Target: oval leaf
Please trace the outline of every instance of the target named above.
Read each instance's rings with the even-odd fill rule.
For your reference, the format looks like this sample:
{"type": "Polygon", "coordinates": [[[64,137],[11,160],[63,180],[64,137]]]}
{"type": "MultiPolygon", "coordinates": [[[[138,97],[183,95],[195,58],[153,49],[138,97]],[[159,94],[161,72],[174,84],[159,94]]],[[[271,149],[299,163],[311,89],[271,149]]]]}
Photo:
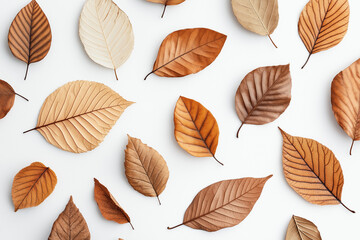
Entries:
{"type": "Polygon", "coordinates": [[[130,219],[126,212],[123,210],[115,199],[105,186],[101,184],[98,180],[94,178],[95,185],[94,190],[94,195],[95,201],[96,201],[101,213],[105,219],[112,221],[114,221],[120,224],[122,224],[129,223],[134,230],[132,223],[131,225],[130,219]]]}
{"type": "Polygon", "coordinates": [[[278,24],[279,19],[278,6],[278,0],[265,0],[267,1],[259,0],[232,0],[232,7],[234,14],[241,25],[246,29],[250,31],[264,36],[268,36],[272,43],[277,47],[269,35],[272,34],[276,28],[278,24]]]}
{"type": "Polygon", "coordinates": [[[178,100],[174,112],[174,121],[175,129],[174,131],[175,137],[179,145],[187,152],[196,157],[212,157],[221,164],[215,157],[215,153],[217,148],[219,135],[219,128],[216,120],[210,111],[198,102],[181,96],[178,100]]]}
{"type": "Polygon", "coordinates": [[[293,137],[280,129],[283,137],[283,169],[285,177],[289,185],[301,196],[310,203],[321,205],[334,205],[341,204],[347,209],[352,212],[354,212],[345,206],[341,201],[342,190],[344,182],[343,173],[339,162],[331,150],[314,140],[300,137],[293,137]]]}
{"type": "Polygon", "coordinates": [[[169,171],[166,163],[162,156],[154,149],[141,142],[141,139],[133,138],[128,135],[128,144],[125,151],[125,173],[129,183],[135,190],[141,193],[146,196],[153,197],[157,197],[160,204],[159,196],[165,188],[169,177],[169,171]]]}
{"type": "Polygon", "coordinates": [[[304,8],[301,14],[298,24],[298,29],[300,37],[302,40],[309,53],[309,57],[302,68],[304,68],[310,58],[311,55],[318,52],[326,50],[339,44],[347,32],[350,12],[348,0],[310,0],[304,8]]]}
{"type": "Polygon", "coordinates": [[[193,29],[189,29],[179,30],[172,33],[165,38],[162,43],[159,50],[158,55],[153,67],[153,71],[148,74],[145,79],[151,74],[154,73],[161,77],[181,77],[201,71],[213,62],[219,54],[226,40],[227,36],[212,30],[204,28],[195,28],[193,29]]]}
{"type": "Polygon", "coordinates": [[[20,209],[32,207],[40,205],[53,191],[57,183],[57,178],[55,174],[49,167],[45,167],[42,163],[38,162],[34,162],[29,166],[24,168],[17,173],[14,179],[12,187],[12,198],[15,209],[15,212],[20,209]]]}
{"type": "Polygon", "coordinates": [[[262,125],[276,120],[286,109],[290,103],[291,99],[291,89],[292,85],[289,65],[279,65],[281,66],[262,67],[254,70],[245,76],[238,89],[235,96],[235,106],[237,114],[242,123],[237,133],[237,138],[242,125],[247,124],[262,125]]]}
{"type": "Polygon", "coordinates": [[[290,221],[288,227],[285,240],[320,240],[322,239],[319,231],[315,224],[308,220],[297,216],[293,216],[290,221]]]}
{"type": "Polygon", "coordinates": [[[29,100],[15,92],[11,85],[4,81],[0,79],[0,119],[4,118],[11,109],[13,107],[15,99],[15,95],[17,95],[26,100],[27,101],[29,100]]]}
{"type": "Polygon", "coordinates": [[[53,225],[51,233],[48,239],[51,240],[90,240],[90,233],[86,222],[83,216],[75,205],[71,196],[69,201],[65,209],[59,216],[53,225]]]}
{"type": "Polygon", "coordinates": [[[198,193],[186,211],[184,216],[183,223],[172,228],[167,229],[172,229],[182,225],[211,232],[237,225],[245,219],[251,211],[260,196],[265,183],[273,176],[271,175],[264,178],[245,178],[221,181],[213,184],[205,188],[198,193]]]}
{"type": "Polygon", "coordinates": [[[161,17],[163,17],[167,6],[170,5],[177,5],[182,3],[186,0],[146,0],[149,2],[157,3],[162,4],[164,5],[164,9],[161,17]]]}
{"type": "Polygon", "coordinates": [[[350,156],[354,142],[360,140],[360,73],[360,59],[338,74],[334,79],[331,86],[331,98],[332,108],[336,119],[338,123],[348,136],[350,136],[353,141],[352,142],[350,150],[350,156]]]}
{"type": "Polygon", "coordinates": [[[81,41],[82,42],[86,52],[93,61],[105,67],[113,69],[117,80],[118,78],[115,70],[122,65],[130,56],[134,46],[134,36],[131,24],[126,14],[111,0],[87,0],[84,6],[80,17],[79,28],[79,33],[81,41]]]}
{"type": "Polygon", "coordinates": [[[32,63],[40,61],[46,56],[50,49],[52,37],[50,25],[46,16],[36,1],[32,0],[28,5],[21,9],[13,21],[10,27],[8,35],[8,44],[11,51],[14,56],[27,64],[26,74],[24,79],[26,79],[28,71],[29,65],[32,63]]]}
{"type": "Polygon", "coordinates": [[[76,153],[86,152],[94,149],[103,141],[105,137],[127,107],[133,103],[124,99],[111,89],[103,84],[89,81],[75,81],[64,85],[48,96],[43,105],[39,114],[37,126],[33,129],[27,131],[24,133],[34,130],[39,131],[48,142],[61,149],[76,153]]]}

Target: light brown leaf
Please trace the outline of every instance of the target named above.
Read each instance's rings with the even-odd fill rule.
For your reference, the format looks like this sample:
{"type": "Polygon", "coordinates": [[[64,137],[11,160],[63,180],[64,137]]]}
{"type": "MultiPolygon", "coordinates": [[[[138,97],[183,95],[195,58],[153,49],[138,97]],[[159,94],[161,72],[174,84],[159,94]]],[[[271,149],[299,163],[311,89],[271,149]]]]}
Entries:
{"type": "Polygon", "coordinates": [[[26,74],[24,79],[26,79],[28,71],[29,65],[36,62],[40,61],[46,56],[50,49],[52,38],[51,30],[50,25],[46,16],[36,1],[32,0],[31,2],[22,9],[20,11],[15,18],[12,23],[9,30],[8,37],[8,44],[13,55],[20,60],[27,64],[26,74]]]}
{"type": "Polygon", "coordinates": [[[308,220],[297,216],[292,216],[292,217],[289,223],[287,231],[285,240],[320,240],[322,239],[319,231],[315,224],[308,220]]]}
{"type": "Polygon", "coordinates": [[[13,107],[15,99],[15,95],[18,95],[27,101],[29,100],[15,92],[11,85],[6,82],[2,80],[0,80],[0,119],[4,118],[11,109],[13,107]]]}
{"type": "Polygon", "coordinates": [[[161,18],[163,18],[166,8],[169,5],[177,5],[182,3],[186,0],[148,0],[146,1],[156,3],[163,4],[164,6],[164,8],[161,18]]]}
{"type": "Polygon", "coordinates": [[[128,144],[125,151],[125,173],[129,183],[135,190],[141,193],[146,196],[153,197],[157,197],[161,206],[161,204],[158,196],[162,193],[166,186],[169,176],[169,171],[166,163],[162,156],[154,149],[141,142],[141,139],[133,138],[128,135],[128,144]]]}
{"type": "Polygon", "coordinates": [[[272,34],[276,28],[278,24],[279,19],[278,6],[278,0],[232,0],[232,7],[234,14],[241,25],[246,29],[250,31],[264,36],[268,36],[271,41],[275,47],[277,47],[269,35],[272,34]]]}
{"type": "Polygon", "coordinates": [[[184,216],[183,223],[169,229],[173,229],[182,225],[211,232],[237,225],[245,219],[251,211],[261,194],[263,188],[268,179],[272,177],[272,175],[264,178],[245,178],[221,181],[213,184],[205,188],[198,193],[186,211],[184,216]]]}
{"type": "Polygon", "coordinates": [[[345,208],[354,213],[341,202],[341,198],[344,181],[343,173],[339,162],[331,150],[314,140],[300,137],[293,137],[280,129],[283,139],[283,153],[282,157],[283,161],[283,169],[285,177],[289,185],[301,196],[310,203],[321,205],[333,205],[342,204],[345,208]]]}
{"type": "Polygon", "coordinates": [[[128,223],[131,225],[132,229],[134,229],[132,223],[130,222],[130,218],[124,210],[123,210],[115,199],[105,186],[100,183],[95,177],[94,180],[95,185],[94,190],[94,195],[95,201],[96,201],[101,213],[105,219],[112,221],[114,221],[120,224],[123,224],[128,223]]]}
{"type": "Polygon", "coordinates": [[[45,166],[39,162],[34,162],[29,166],[24,168],[17,173],[14,179],[12,187],[12,198],[15,209],[15,212],[20,209],[32,207],[40,205],[53,191],[57,183],[57,178],[54,172],[50,168],[45,166]]]}
{"type": "Polygon", "coordinates": [[[64,85],[47,97],[40,111],[37,126],[33,129],[29,130],[24,133],[34,130],[39,131],[48,142],[59,148],[69,152],[80,153],[92,150],[100,144],[127,107],[133,103],[126,100],[114,91],[103,84],[89,81],[75,81],[64,85]]]}
{"type": "Polygon", "coordinates": [[[332,108],[336,119],[338,123],[341,127],[352,140],[350,151],[350,156],[355,141],[360,140],[360,59],[338,74],[334,79],[331,86],[331,98],[332,108]]]}
{"type": "Polygon", "coordinates": [[[215,154],[217,148],[219,135],[219,128],[217,122],[212,113],[197,101],[180,96],[176,104],[174,112],[174,123],[175,127],[174,132],[175,137],[179,145],[190,154],[197,157],[212,157],[223,166],[223,164],[216,159],[215,154]]]}
{"type": "Polygon", "coordinates": [[[51,233],[48,239],[51,240],[90,240],[90,233],[86,222],[83,216],[75,205],[71,196],[69,201],[65,209],[59,216],[54,223],[52,229],[51,233]]]}
{"type": "Polygon", "coordinates": [[[235,106],[237,114],[242,123],[237,133],[237,138],[242,125],[247,124],[262,125],[276,120],[287,108],[291,100],[291,89],[292,85],[290,71],[289,69],[290,65],[279,65],[281,66],[261,67],[254,70],[245,76],[236,92],[235,99],[235,106]]]}
{"type": "Polygon", "coordinates": [[[219,54],[226,40],[227,36],[212,30],[204,28],[196,28],[192,29],[187,29],[175,31],[167,36],[163,41],[160,47],[157,58],[154,64],[153,69],[145,78],[146,79],[150,74],[154,73],[161,77],[181,77],[201,71],[213,62],[219,54]]]}
{"type": "Polygon", "coordinates": [[[310,58],[311,55],[328,49],[335,46],[341,42],[347,31],[348,27],[350,11],[348,0],[310,0],[304,8],[301,14],[298,24],[298,30],[300,37],[302,40],[309,53],[309,57],[302,68],[304,68],[310,58]]]}

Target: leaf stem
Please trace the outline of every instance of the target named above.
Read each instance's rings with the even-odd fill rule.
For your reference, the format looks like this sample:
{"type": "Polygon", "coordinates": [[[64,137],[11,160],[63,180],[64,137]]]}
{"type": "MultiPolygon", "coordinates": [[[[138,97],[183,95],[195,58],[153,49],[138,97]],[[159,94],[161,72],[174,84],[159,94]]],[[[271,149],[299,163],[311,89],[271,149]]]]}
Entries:
{"type": "Polygon", "coordinates": [[[133,230],[134,230],[134,228],[131,222],[129,222],[129,223],[133,230]]]}
{"type": "Polygon", "coordinates": [[[243,121],[237,132],[236,137],[239,138],[239,133],[241,129],[244,124],[244,123],[243,121]]]}
{"type": "Polygon", "coordinates": [[[161,204],[161,202],[158,195],[157,198],[157,199],[159,203],[160,206],[161,204]]]}
{"type": "Polygon", "coordinates": [[[114,67],[114,71],[115,75],[117,81],[118,79],[117,73],[115,68],[114,67]]]}
{"type": "Polygon", "coordinates": [[[214,154],[213,157],[217,162],[223,166],[224,164],[218,160],[215,156],[214,154]]]}
{"type": "Polygon", "coordinates": [[[155,72],[153,71],[152,71],[146,75],[144,79],[144,80],[148,79],[146,78],[153,73],[155,72]]]}
{"type": "Polygon", "coordinates": [[[37,130],[36,126],[35,128],[27,130],[28,131],[23,132],[23,134],[30,132],[34,130],[37,130]]]}
{"type": "Polygon", "coordinates": [[[301,69],[303,69],[307,64],[312,54],[313,53],[310,53],[304,65],[303,65],[301,69]]]}
{"type": "Polygon", "coordinates": [[[350,209],[340,201],[341,205],[346,208],[346,209],[352,213],[354,213],[356,212],[350,209]]]}
{"type": "Polygon", "coordinates": [[[180,223],[182,224],[179,224],[173,227],[167,227],[168,230],[170,230],[174,229],[183,225],[185,223],[180,223]]]}
{"type": "Polygon", "coordinates": [[[354,145],[354,141],[355,141],[353,138],[352,143],[350,149],[350,155],[352,155],[352,150],[354,145]]]}
{"type": "Polygon", "coordinates": [[[24,80],[26,80],[28,73],[29,68],[29,64],[28,62],[25,75],[24,80]]]}
{"type": "Polygon", "coordinates": [[[167,0],[165,4],[164,3],[164,8],[162,13],[161,18],[163,18],[167,7],[167,0]]]}
{"type": "Polygon", "coordinates": [[[279,48],[277,46],[272,39],[270,35],[268,35],[268,37],[272,43],[275,47],[275,48],[279,48]]]}
{"type": "Polygon", "coordinates": [[[28,99],[21,95],[17,93],[14,94],[16,95],[24,99],[24,100],[29,101],[28,99]]]}

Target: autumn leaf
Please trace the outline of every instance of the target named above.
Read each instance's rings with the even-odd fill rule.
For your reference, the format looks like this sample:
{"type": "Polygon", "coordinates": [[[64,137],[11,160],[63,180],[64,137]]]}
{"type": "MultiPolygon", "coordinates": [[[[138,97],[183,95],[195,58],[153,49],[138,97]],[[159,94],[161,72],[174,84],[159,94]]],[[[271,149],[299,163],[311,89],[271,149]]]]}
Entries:
{"type": "Polygon", "coordinates": [[[13,107],[15,99],[15,95],[19,96],[27,101],[28,101],[28,99],[15,92],[11,85],[6,82],[2,80],[0,80],[0,119],[4,118],[11,109],[13,107]]]}
{"type": "Polygon", "coordinates": [[[265,0],[267,1],[259,0],[231,0],[232,7],[234,14],[241,25],[246,29],[250,31],[264,36],[268,36],[272,43],[277,48],[270,36],[276,28],[278,24],[279,19],[278,6],[278,0],[265,0]]]}
{"type": "Polygon", "coordinates": [[[130,137],[128,134],[128,144],[125,151],[125,173],[129,183],[135,190],[146,196],[153,197],[157,197],[160,205],[159,195],[163,192],[166,186],[169,176],[169,171],[166,163],[162,156],[154,149],[141,142],[141,140],[136,138],[130,137]]]}
{"type": "Polygon", "coordinates": [[[238,89],[235,96],[235,106],[237,114],[242,123],[237,133],[237,138],[240,130],[244,124],[262,125],[276,120],[287,108],[291,100],[291,89],[292,85],[290,71],[289,69],[290,65],[279,65],[281,66],[261,67],[254,70],[245,76],[238,89]]]}
{"type": "Polygon", "coordinates": [[[180,96],[176,104],[174,112],[174,127],[175,125],[174,134],[179,145],[187,152],[196,157],[213,157],[219,164],[224,165],[214,156],[217,148],[219,135],[219,128],[217,122],[212,113],[197,101],[180,96]]]}
{"type": "Polygon", "coordinates": [[[272,177],[272,175],[264,178],[245,178],[221,181],[213,184],[205,188],[198,193],[186,211],[184,216],[183,223],[167,229],[172,229],[184,225],[195,229],[199,229],[211,232],[236,225],[243,221],[250,213],[261,194],[263,188],[268,179],[272,177]]]}
{"type": "Polygon", "coordinates": [[[42,60],[46,56],[50,49],[52,38],[51,30],[50,25],[46,16],[36,1],[33,0],[27,5],[17,14],[10,27],[8,35],[8,44],[11,51],[14,56],[27,64],[26,72],[24,80],[26,80],[29,66],[31,64],[42,60]]]}
{"type": "Polygon", "coordinates": [[[292,216],[292,217],[289,223],[287,231],[285,240],[320,240],[322,239],[319,231],[315,224],[308,220],[297,216],[292,216]]]}
{"type": "Polygon", "coordinates": [[[304,68],[313,53],[314,54],[326,50],[335,46],[341,42],[347,31],[348,27],[350,10],[348,0],[310,0],[304,8],[301,14],[298,24],[298,30],[300,37],[302,40],[309,53],[308,58],[302,68],[304,68]]]}
{"type": "Polygon", "coordinates": [[[132,223],[130,222],[130,218],[124,210],[123,210],[115,199],[105,186],[100,183],[95,177],[94,180],[95,185],[94,190],[94,195],[95,201],[96,201],[101,213],[105,219],[112,221],[114,221],[120,224],[122,224],[129,223],[132,228],[133,229],[134,229],[132,223]]]}
{"type": "Polygon", "coordinates": [[[14,179],[12,187],[12,197],[13,203],[15,207],[15,212],[20,209],[38,206],[52,193],[57,183],[57,178],[54,172],[50,168],[45,166],[39,162],[34,162],[29,166],[24,168],[17,173],[14,179]]]}
{"type": "Polygon", "coordinates": [[[301,196],[307,201],[314,204],[323,205],[333,205],[342,204],[348,211],[355,213],[342,203],[341,198],[344,181],[343,173],[339,162],[331,150],[314,140],[300,137],[293,137],[280,129],[283,139],[283,153],[282,157],[283,161],[283,169],[285,177],[289,185],[301,196]]]}
{"type": "Polygon", "coordinates": [[[23,133],[35,130],[39,131],[49,143],[63,150],[76,153],[86,152],[94,149],[103,141],[105,137],[124,111],[132,102],[127,101],[114,91],[103,84],[89,81],[75,81],[64,85],[47,97],[40,111],[36,127],[23,133]]]}
{"type": "Polygon", "coordinates": [[[59,216],[54,223],[52,229],[51,233],[48,239],[51,240],[90,240],[90,233],[86,222],[83,216],[78,209],[74,203],[72,196],[71,196],[69,201],[65,209],[59,216]]]}
{"type": "Polygon", "coordinates": [[[149,2],[157,3],[165,5],[164,6],[163,13],[162,13],[161,17],[162,19],[166,10],[166,7],[169,5],[177,5],[182,3],[186,0],[146,0],[149,2]]]}
{"type": "Polygon", "coordinates": [[[130,56],[134,46],[134,36],[131,23],[127,15],[111,0],[87,0],[81,13],[79,24],[79,33],[81,41],[88,56],[95,62],[103,66],[114,70],[116,79],[118,80],[116,69],[122,65],[130,56]]]}
{"type": "Polygon", "coordinates": [[[153,69],[145,78],[145,81],[149,75],[153,73],[161,77],[181,77],[201,71],[213,62],[219,54],[226,40],[227,36],[212,30],[204,28],[196,28],[192,29],[187,29],[175,31],[167,36],[163,41],[158,52],[157,58],[154,64],[153,69]]]}

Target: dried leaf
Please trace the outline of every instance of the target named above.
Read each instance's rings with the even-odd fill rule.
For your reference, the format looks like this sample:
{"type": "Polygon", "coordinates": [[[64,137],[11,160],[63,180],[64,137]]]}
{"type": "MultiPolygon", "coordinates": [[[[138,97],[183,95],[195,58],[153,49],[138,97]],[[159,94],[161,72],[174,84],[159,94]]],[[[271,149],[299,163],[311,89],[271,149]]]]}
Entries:
{"type": "Polygon", "coordinates": [[[34,162],[29,166],[24,168],[17,173],[14,179],[12,187],[12,198],[15,209],[15,212],[20,209],[32,207],[40,205],[53,191],[57,183],[57,178],[54,172],[50,168],[45,166],[39,162],[34,162]]]}
{"type": "Polygon", "coordinates": [[[333,205],[342,204],[345,208],[354,213],[341,202],[341,198],[344,181],[343,173],[339,162],[331,150],[314,140],[300,137],[293,137],[280,129],[283,137],[283,169],[285,177],[289,185],[301,196],[310,203],[321,205],[333,205]]]}
{"type": "Polygon", "coordinates": [[[10,27],[8,35],[8,44],[11,51],[14,56],[27,64],[26,74],[24,79],[28,78],[27,77],[28,69],[30,64],[40,61],[46,56],[50,49],[52,38],[51,30],[50,25],[46,16],[36,1],[32,0],[29,4],[22,8],[13,21],[10,27]]]}
{"type": "Polygon", "coordinates": [[[79,28],[79,33],[81,41],[83,44],[86,52],[93,61],[105,67],[113,69],[115,74],[116,79],[118,79],[116,72],[116,69],[122,65],[130,56],[134,46],[134,36],[131,23],[127,15],[111,0],[87,0],[84,6],[80,17],[79,28]]]}
{"type": "Polygon", "coordinates": [[[286,109],[290,103],[291,99],[291,89],[292,85],[289,65],[279,65],[281,66],[262,67],[254,70],[245,76],[240,85],[236,93],[235,100],[235,106],[237,114],[242,123],[237,133],[237,138],[241,127],[245,124],[249,124],[262,125],[276,120],[286,109]]]}
{"type": "Polygon", "coordinates": [[[115,199],[105,186],[100,183],[96,178],[94,178],[95,186],[94,191],[94,195],[95,201],[96,201],[101,213],[105,219],[112,221],[114,221],[120,224],[122,224],[129,223],[133,229],[134,229],[132,224],[131,224],[130,219],[126,212],[123,210],[115,199]]]}
{"type": "Polygon", "coordinates": [[[175,137],[179,145],[187,152],[196,157],[212,157],[223,166],[223,164],[216,159],[215,154],[217,148],[219,135],[219,128],[217,122],[212,113],[197,101],[180,96],[176,104],[174,112],[174,123],[175,127],[174,131],[175,137]]]}
{"type": "Polygon", "coordinates": [[[360,59],[338,74],[334,79],[332,83],[331,90],[331,99],[332,107],[335,117],[337,121],[341,127],[352,140],[350,151],[350,156],[355,141],[360,140],[360,73],[360,59]]]}
{"type": "Polygon", "coordinates": [[[4,118],[11,109],[13,107],[15,99],[15,95],[18,95],[27,101],[29,100],[15,92],[11,85],[6,82],[2,80],[0,80],[0,119],[4,118]]]}
{"type": "Polygon", "coordinates": [[[157,197],[161,206],[161,204],[158,196],[162,193],[166,186],[169,176],[169,171],[166,163],[162,156],[154,149],[141,142],[141,139],[133,138],[128,135],[128,144],[125,151],[125,173],[129,183],[135,190],[141,193],[146,196],[153,197],[157,197]]]}
{"type": "Polygon", "coordinates": [[[59,216],[53,225],[51,233],[48,239],[51,240],[90,240],[90,233],[86,222],[83,216],[75,205],[71,196],[69,201],[65,209],[59,216]]]}
{"type": "Polygon", "coordinates": [[[232,7],[234,14],[241,25],[246,29],[250,31],[264,36],[268,36],[271,41],[275,47],[277,47],[269,35],[272,34],[276,28],[278,24],[279,19],[278,6],[278,0],[265,0],[267,1],[259,0],[232,0],[232,7]]]}
{"type": "Polygon", "coordinates": [[[175,31],[167,36],[163,41],[160,47],[157,58],[153,67],[153,71],[148,74],[145,79],[151,74],[154,73],[161,77],[181,77],[201,71],[213,62],[219,54],[226,40],[227,36],[212,30],[204,28],[196,28],[192,29],[187,29],[175,31]]]}
{"type": "Polygon", "coordinates": [[[287,231],[285,240],[320,240],[322,239],[320,233],[317,228],[315,224],[306,219],[296,216],[292,216],[292,217],[289,223],[287,231]]]}
{"type": "Polygon", "coordinates": [[[103,141],[105,137],[127,107],[133,103],[124,99],[114,91],[103,84],[89,81],[75,81],[64,85],[47,97],[40,111],[37,126],[33,129],[29,130],[24,133],[34,130],[39,131],[48,142],[61,149],[76,153],[86,152],[94,149],[103,141]]]}
{"type": "Polygon", "coordinates": [[[300,37],[302,40],[309,53],[309,56],[302,68],[304,68],[310,58],[311,55],[328,49],[333,47],[340,43],[347,32],[350,12],[348,0],[310,0],[304,8],[301,14],[298,24],[298,29],[300,37]]]}
{"type": "Polygon", "coordinates": [[[221,181],[213,184],[205,188],[198,193],[186,211],[184,216],[183,223],[168,229],[172,229],[184,225],[195,229],[199,229],[211,232],[237,225],[245,219],[251,211],[260,196],[265,183],[273,176],[271,175],[264,178],[245,178],[221,181]]]}
{"type": "Polygon", "coordinates": [[[164,6],[164,8],[161,18],[163,18],[166,8],[169,5],[177,5],[182,3],[186,0],[148,0],[146,1],[156,3],[163,4],[164,6]]]}

